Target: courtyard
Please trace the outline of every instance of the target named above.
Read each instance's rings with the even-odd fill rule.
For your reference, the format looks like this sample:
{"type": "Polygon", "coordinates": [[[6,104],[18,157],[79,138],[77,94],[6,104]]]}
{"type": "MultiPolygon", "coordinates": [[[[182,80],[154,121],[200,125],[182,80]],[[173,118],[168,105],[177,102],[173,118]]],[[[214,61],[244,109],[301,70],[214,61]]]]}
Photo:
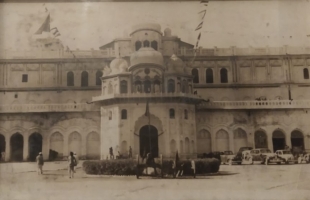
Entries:
{"type": "Polygon", "coordinates": [[[231,199],[310,199],[310,170],[309,165],[305,164],[291,165],[236,165],[231,166],[227,165],[222,165],[218,173],[205,176],[197,176],[196,180],[191,177],[181,177],[177,179],[166,178],[164,179],[144,177],[138,180],[133,176],[100,176],[86,175],[81,168],[80,162],[74,178],[69,180],[66,169],[66,162],[46,162],[44,166],[44,175],[37,175],[35,163],[6,163],[0,164],[1,175],[0,186],[1,200],[21,200],[44,199],[51,200],[55,199],[60,200],[73,200],[86,199],[90,200],[105,199],[184,199],[215,199],[213,200],[231,199]]]}

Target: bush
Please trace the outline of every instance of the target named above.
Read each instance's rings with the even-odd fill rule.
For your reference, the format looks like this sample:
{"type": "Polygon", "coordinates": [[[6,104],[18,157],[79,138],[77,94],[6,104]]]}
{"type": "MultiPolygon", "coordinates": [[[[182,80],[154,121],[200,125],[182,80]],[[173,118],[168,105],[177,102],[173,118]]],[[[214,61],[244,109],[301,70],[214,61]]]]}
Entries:
{"type": "MultiPolygon", "coordinates": [[[[133,159],[116,159],[114,160],[88,161],[83,162],[83,169],[87,174],[100,175],[135,175],[138,171],[140,175],[146,166],[146,164],[139,164],[137,169],[137,161],[133,159]]],[[[219,160],[214,158],[209,159],[195,159],[196,170],[196,174],[201,174],[214,173],[218,172],[220,164],[219,160]]],[[[163,170],[163,174],[169,175],[173,175],[172,163],[173,163],[172,159],[164,159],[162,165],[156,162],[156,168],[159,168],[163,170]]],[[[184,168],[184,175],[192,175],[191,164],[191,160],[179,160],[178,167],[184,162],[183,170],[184,168]]]]}

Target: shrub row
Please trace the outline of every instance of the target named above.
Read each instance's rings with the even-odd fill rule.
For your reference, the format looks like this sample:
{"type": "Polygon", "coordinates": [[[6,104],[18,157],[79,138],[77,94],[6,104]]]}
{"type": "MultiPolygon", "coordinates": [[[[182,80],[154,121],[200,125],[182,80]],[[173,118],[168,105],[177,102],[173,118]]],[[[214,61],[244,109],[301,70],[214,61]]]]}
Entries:
{"type": "MultiPolygon", "coordinates": [[[[133,159],[117,159],[115,160],[111,160],[89,161],[85,161],[83,164],[83,169],[87,174],[100,175],[134,175],[138,172],[141,174],[143,170],[146,166],[145,164],[139,164],[137,169],[137,161],[133,159]]],[[[209,159],[195,159],[196,170],[196,174],[201,174],[214,173],[218,172],[220,164],[220,160],[213,158],[209,159]]],[[[168,175],[172,175],[173,173],[172,165],[173,161],[171,160],[163,160],[163,164],[156,163],[156,168],[159,168],[163,170],[163,174],[168,175]]],[[[188,175],[192,174],[191,167],[191,160],[181,160],[178,165],[179,168],[182,162],[184,164],[183,168],[184,172],[183,175],[188,175]]]]}

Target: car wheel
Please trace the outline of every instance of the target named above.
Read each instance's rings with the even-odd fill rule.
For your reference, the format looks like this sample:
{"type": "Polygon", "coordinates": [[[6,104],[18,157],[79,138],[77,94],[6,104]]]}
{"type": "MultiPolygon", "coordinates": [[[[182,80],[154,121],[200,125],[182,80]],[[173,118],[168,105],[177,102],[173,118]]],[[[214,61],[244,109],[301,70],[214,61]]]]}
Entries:
{"type": "Polygon", "coordinates": [[[277,162],[278,165],[281,165],[281,162],[277,162]]]}

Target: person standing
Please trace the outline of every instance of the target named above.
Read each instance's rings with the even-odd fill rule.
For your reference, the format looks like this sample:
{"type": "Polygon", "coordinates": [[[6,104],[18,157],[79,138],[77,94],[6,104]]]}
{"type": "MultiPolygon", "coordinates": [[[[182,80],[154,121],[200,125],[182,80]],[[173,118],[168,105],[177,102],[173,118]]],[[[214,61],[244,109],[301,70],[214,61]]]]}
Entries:
{"type": "Polygon", "coordinates": [[[131,145],[129,148],[128,157],[131,158],[132,158],[132,150],[131,145]]]}
{"type": "Polygon", "coordinates": [[[74,176],[74,168],[77,164],[77,162],[73,154],[73,152],[70,152],[70,154],[68,158],[69,167],[68,165],[69,178],[73,178],[74,176]]]}
{"type": "Polygon", "coordinates": [[[111,146],[109,149],[110,159],[114,159],[113,148],[111,146]]]}
{"type": "Polygon", "coordinates": [[[74,151],[74,155],[73,155],[76,161],[76,165],[74,167],[74,173],[76,173],[76,169],[79,162],[79,160],[77,155],[74,151]]]}
{"type": "Polygon", "coordinates": [[[193,160],[191,160],[191,170],[192,168],[194,178],[196,178],[196,172],[195,161],[193,160]]]}
{"type": "Polygon", "coordinates": [[[37,167],[37,171],[38,175],[43,174],[43,168],[42,170],[44,163],[42,154],[41,151],[37,157],[36,156],[37,167]]]}

